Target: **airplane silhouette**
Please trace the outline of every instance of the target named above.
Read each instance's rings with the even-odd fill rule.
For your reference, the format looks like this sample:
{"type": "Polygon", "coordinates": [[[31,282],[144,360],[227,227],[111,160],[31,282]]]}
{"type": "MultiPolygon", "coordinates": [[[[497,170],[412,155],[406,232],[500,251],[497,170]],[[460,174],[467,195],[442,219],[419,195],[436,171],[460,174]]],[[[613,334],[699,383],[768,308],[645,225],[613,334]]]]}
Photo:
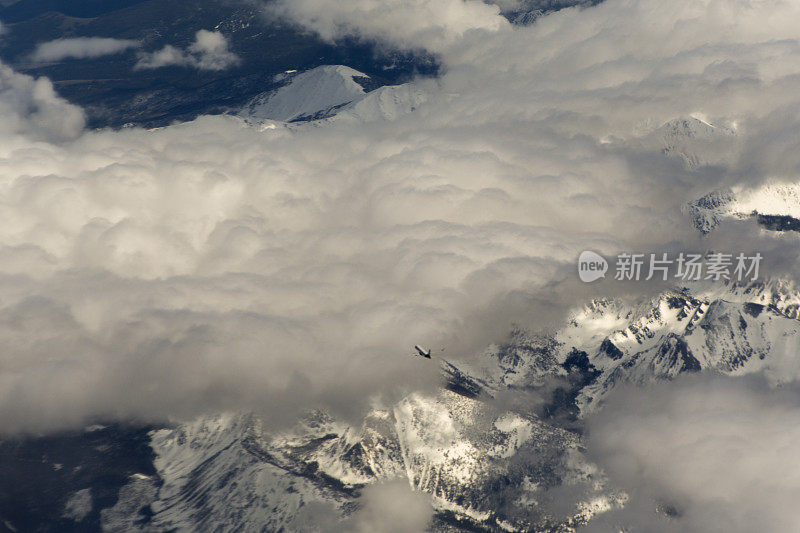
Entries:
{"type": "Polygon", "coordinates": [[[429,359],[431,359],[431,351],[429,348],[427,351],[419,345],[415,345],[414,347],[418,353],[413,355],[415,355],[420,356],[429,359]]]}

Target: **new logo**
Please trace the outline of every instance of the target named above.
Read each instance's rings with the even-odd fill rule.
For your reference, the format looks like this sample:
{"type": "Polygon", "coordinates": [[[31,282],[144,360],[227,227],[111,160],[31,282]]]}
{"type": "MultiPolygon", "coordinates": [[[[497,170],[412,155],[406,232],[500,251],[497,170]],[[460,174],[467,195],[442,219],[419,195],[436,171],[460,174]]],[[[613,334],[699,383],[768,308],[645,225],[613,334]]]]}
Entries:
{"type": "Polygon", "coordinates": [[[592,251],[585,251],[580,254],[578,262],[578,273],[581,280],[586,283],[592,282],[604,277],[608,269],[608,263],[604,257],[592,251]]]}

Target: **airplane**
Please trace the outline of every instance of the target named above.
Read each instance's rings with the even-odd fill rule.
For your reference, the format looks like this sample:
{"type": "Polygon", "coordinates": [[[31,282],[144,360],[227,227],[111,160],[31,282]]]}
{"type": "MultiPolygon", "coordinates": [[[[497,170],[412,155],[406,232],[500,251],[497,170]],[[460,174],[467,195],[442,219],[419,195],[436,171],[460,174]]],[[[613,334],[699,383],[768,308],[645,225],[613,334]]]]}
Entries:
{"type": "Polygon", "coordinates": [[[414,347],[418,353],[413,355],[415,355],[420,356],[429,359],[431,359],[431,349],[426,350],[420,346],[419,345],[415,345],[414,347]]]}

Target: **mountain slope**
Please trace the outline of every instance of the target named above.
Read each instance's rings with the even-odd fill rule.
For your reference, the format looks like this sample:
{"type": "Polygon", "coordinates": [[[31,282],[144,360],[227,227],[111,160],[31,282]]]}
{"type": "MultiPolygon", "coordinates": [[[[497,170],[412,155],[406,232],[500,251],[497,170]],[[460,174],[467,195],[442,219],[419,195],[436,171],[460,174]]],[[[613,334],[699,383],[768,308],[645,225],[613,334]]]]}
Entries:
{"type": "Polygon", "coordinates": [[[429,95],[418,83],[382,86],[366,92],[364,88],[374,85],[370,77],[363,73],[343,65],[326,65],[300,73],[288,73],[282,78],[283,85],[278,89],[257,95],[238,112],[245,120],[256,123],[271,120],[289,122],[312,121],[321,119],[362,123],[383,120],[394,120],[405,114],[412,112],[427,101],[429,95]]]}
{"type": "Polygon", "coordinates": [[[269,119],[288,122],[300,120],[307,120],[329,116],[338,108],[362,98],[365,93],[363,88],[356,80],[368,80],[370,76],[342,65],[325,65],[292,76],[287,84],[272,92],[258,96],[246,105],[243,112],[248,117],[254,119],[269,119]]]}
{"type": "MultiPolygon", "coordinates": [[[[791,284],[775,282],[739,286],[700,284],[633,304],[612,300],[597,300],[578,310],[561,329],[548,337],[516,331],[506,344],[493,346],[475,360],[442,362],[442,389],[434,394],[412,394],[396,404],[373,410],[357,425],[340,422],[321,412],[310,413],[290,430],[273,431],[253,415],[231,413],[201,418],[147,433],[152,457],[119,472],[118,485],[106,486],[90,477],[69,481],[59,498],[50,498],[58,508],[60,524],[74,524],[86,530],[195,531],[325,531],[357,511],[364,486],[384,480],[402,479],[414,489],[431,495],[436,513],[434,531],[571,531],[597,514],[624,504],[626,495],[616,490],[584,454],[581,418],[600,407],[610,391],[627,383],[648,383],[700,371],[737,375],[763,371],[778,381],[798,351],[800,293],[791,284]]],[[[16,445],[64,466],[59,470],[45,461],[45,471],[56,473],[91,467],[60,456],[64,436],[16,445]]],[[[141,438],[145,433],[98,433],[94,430],[70,438],[98,448],[101,437],[126,449],[125,439],[141,438]]],[[[7,453],[9,443],[4,443],[7,472],[30,467],[7,453]]],[[[6,506],[1,517],[17,528],[27,524],[25,516],[8,514],[6,506]]]]}
{"type": "Polygon", "coordinates": [[[706,234],[725,220],[742,220],[751,219],[765,229],[775,231],[800,231],[800,183],[766,183],[756,187],[747,189],[738,187],[734,190],[721,190],[713,191],[686,206],[685,210],[692,218],[694,226],[706,234]]]}
{"type": "Polygon", "coordinates": [[[699,285],[683,291],[668,291],[653,300],[634,305],[601,299],[576,312],[567,325],[550,338],[516,332],[507,345],[491,347],[477,362],[443,362],[444,388],[434,396],[413,394],[392,407],[372,411],[358,428],[340,423],[319,412],[312,414],[291,431],[272,434],[250,415],[227,415],[203,419],[151,434],[157,470],[163,485],[153,493],[151,525],[158,529],[219,530],[238,525],[245,530],[257,530],[261,523],[291,531],[304,506],[322,506],[331,517],[343,517],[355,511],[363,485],[389,479],[405,479],[412,488],[432,495],[437,512],[436,527],[445,530],[571,531],[597,513],[623,504],[625,496],[608,486],[601,472],[582,454],[580,417],[598,408],[607,394],[619,385],[670,379],[684,373],[710,371],[736,375],[780,366],[797,351],[799,293],[788,284],[772,283],[738,287],[699,285]],[[557,512],[548,504],[557,490],[568,490],[577,495],[572,504],[557,512]]]}

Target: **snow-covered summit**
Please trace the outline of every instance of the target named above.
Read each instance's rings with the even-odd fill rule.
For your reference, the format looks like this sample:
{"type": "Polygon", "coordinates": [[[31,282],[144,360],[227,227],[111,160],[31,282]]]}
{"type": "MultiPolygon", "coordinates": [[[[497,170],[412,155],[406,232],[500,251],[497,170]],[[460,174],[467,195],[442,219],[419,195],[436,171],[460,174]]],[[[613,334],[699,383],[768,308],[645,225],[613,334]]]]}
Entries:
{"type": "Polygon", "coordinates": [[[800,232],[800,183],[767,183],[747,189],[739,187],[732,190],[715,190],[686,206],[685,210],[692,218],[694,226],[706,234],[725,219],[742,219],[752,218],[763,227],[770,230],[781,231],[791,230],[800,232]]]}
{"type": "Polygon", "coordinates": [[[286,122],[315,121],[324,120],[328,121],[369,122],[381,120],[394,120],[413,111],[428,100],[428,94],[419,83],[383,86],[366,93],[361,83],[370,78],[365,74],[343,65],[330,65],[315,68],[298,74],[289,74],[287,83],[278,89],[255,97],[239,113],[245,120],[259,122],[270,120],[286,122]]]}
{"type": "Polygon", "coordinates": [[[359,79],[368,80],[369,76],[352,68],[341,65],[325,65],[291,76],[287,84],[274,91],[257,96],[246,105],[243,111],[244,116],[255,119],[270,119],[288,122],[306,119],[323,118],[330,115],[337,109],[363,97],[365,93],[364,88],[355,80],[359,79]]]}
{"type": "Polygon", "coordinates": [[[677,118],[669,121],[651,131],[640,139],[645,148],[660,150],[666,156],[680,158],[689,169],[696,169],[703,166],[720,164],[730,159],[736,148],[736,144],[739,139],[734,128],[721,125],[712,124],[701,118],[693,116],[677,118]]]}
{"type": "Polygon", "coordinates": [[[360,122],[367,122],[379,120],[394,120],[415,110],[428,100],[428,94],[418,85],[413,82],[399,85],[384,86],[367,93],[364,97],[343,107],[332,119],[337,120],[354,120],[360,122]]]}
{"type": "MultiPolygon", "coordinates": [[[[685,205],[683,210],[691,219],[693,225],[703,233],[708,233],[725,220],[740,220],[751,219],[766,229],[778,231],[800,231],[800,182],[781,183],[776,181],[766,181],[749,187],[738,186],[716,189],[685,205]]],[[[668,157],[682,160],[687,169],[692,171],[705,167],[731,164],[741,147],[741,139],[733,122],[728,125],[713,124],[698,115],[672,119],[633,141],[644,149],[657,150],[668,157]]]]}

